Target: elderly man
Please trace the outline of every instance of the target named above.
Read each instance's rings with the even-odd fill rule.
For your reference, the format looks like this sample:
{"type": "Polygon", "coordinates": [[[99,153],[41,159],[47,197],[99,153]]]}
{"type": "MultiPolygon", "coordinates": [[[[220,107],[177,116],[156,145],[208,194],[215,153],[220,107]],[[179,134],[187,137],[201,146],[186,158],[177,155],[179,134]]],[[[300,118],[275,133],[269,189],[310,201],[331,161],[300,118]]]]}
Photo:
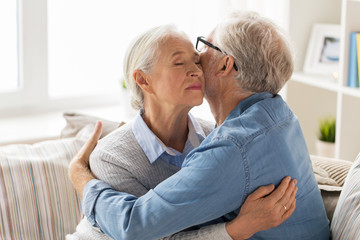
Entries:
{"type": "MultiPolygon", "coordinates": [[[[75,159],[70,171],[74,185],[79,192],[83,193],[85,214],[92,223],[99,226],[104,232],[117,239],[156,239],[195,225],[223,216],[229,220],[233,219],[238,213],[248,195],[260,186],[270,183],[277,185],[285,175],[298,180],[297,208],[291,217],[279,226],[265,231],[260,228],[256,232],[233,229],[231,224],[227,224],[227,229],[232,237],[236,239],[246,238],[263,239],[329,239],[330,235],[328,222],[320,193],[313,175],[309,156],[299,123],[287,105],[277,93],[291,76],[293,68],[292,54],[288,43],[278,27],[267,19],[252,13],[242,13],[233,15],[218,25],[207,39],[198,37],[196,47],[201,53],[201,61],[206,81],[206,96],[218,127],[192,152],[186,157],[181,170],[138,199],[131,195],[114,191],[110,186],[93,178],[82,162],[82,158],[75,159]],[[84,178],[76,177],[75,170],[80,170],[84,178]],[[175,216],[179,220],[170,223],[168,219],[175,216]]],[[[286,210],[290,206],[281,206],[286,210]]]]}

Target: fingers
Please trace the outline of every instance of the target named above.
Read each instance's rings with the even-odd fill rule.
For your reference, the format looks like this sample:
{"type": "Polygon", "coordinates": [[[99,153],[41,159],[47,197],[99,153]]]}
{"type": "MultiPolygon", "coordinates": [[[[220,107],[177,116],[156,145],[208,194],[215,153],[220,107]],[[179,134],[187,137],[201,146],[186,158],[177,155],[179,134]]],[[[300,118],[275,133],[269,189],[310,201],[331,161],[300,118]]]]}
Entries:
{"type": "Polygon", "coordinates": [[[291,204],[290,206],[289,204],[289,209],[287,211],[286,210],[282,216],[282,221],[284,221],[288,219],[293,213],[295,211],[296,205],[296,199],[294,199],[292,203],[291,204]]]}
{"type": "MultiPolygon", "coordinates": [[[[288,175],[287,177],[284,177],[279,186],[275,189],[273,193],[268,196],[268,199],[272,201],[274,203],[278,202],[283,198],[285,193],[287,193],[287,189],[288,189],[291,179],[288,175]]],[[[291,192],[287,194],[290,196],[291,194],[291,192]]]]}
{"type": "Polygon", "coordinates": [[[251,194],[248,197],[249,200],[255,200],[261,198],[262,198],[268,195],[274,190],[275,186],[272,184],[266,186],[262,186],[257,189],[251,194]]]}
{"type": "Polygon", "coordinates": [[[279,203],[280,207],[284,208],[285,211],[289,210],[288,209],[292,204],[295,199],[296,194],[297,190],[296,183],[298,182],[294,179],[289,183],[288,187],[285,192],[281,199],[277,202],[279,203]]]}
{"type": "Polygon", "coordinates": [[[88,159],[91,153],[94,149],[95,148],[100,137],[102,132],[102,122],[98,120],[94,128],[93,132],[91,136],[84,145],[79,152],[80,156],[82,156],[88,159]]]}
{"type": "Polygon", "coordinates": [[[90,147],[95,148],[96,145],[101,135],[102,131],[102,123],[101,121],[97,121],[97,122],[93,131],[93,133],[89,140],[88,139],[87,143],[89,146],[90,147]]]}
{"type": "MultiPolygon", "coordinates": [[[[297,183],[290,183],[292,184],[296,187],[293,187],[293,190],[291,194],[287,200],[287,201],[284,206],[290,207],[296,200],[296,196],[298,189],[295,185],[297,183]]],[[[291,188],[291,186],[288,187],[291,188]]],[[[285,200],[286,202],[286,197],[285,200]]]]}

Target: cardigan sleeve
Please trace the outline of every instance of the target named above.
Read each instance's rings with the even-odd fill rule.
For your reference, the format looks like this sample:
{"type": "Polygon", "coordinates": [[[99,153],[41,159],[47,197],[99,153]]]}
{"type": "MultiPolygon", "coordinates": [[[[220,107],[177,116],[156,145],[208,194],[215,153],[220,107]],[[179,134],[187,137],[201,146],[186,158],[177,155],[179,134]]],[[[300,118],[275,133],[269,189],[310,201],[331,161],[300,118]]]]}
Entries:
{"type": "Polygon", "coordinates": [[[227,232],[225,227],[225,223],[217,223],[219,224],[215,224],[203,227],[201,229],[192,231],[185,231],[179,232],[167,237],[161,239],[164,240],[216,240],[232,240],[232,239],[227,232]]]}
{"type": "Polygon", "coordinates": [[[126,165],[116,160],[116,158],[110,154],[104,151],[100,150],[95,150],[90,159],[91,166],[91,170],[99,180],[101,180],[107,183],[114,189],[118,191],[125,192],[133,195],[139,197],[147,193],[148,189],[127,169],[126,165]]]}

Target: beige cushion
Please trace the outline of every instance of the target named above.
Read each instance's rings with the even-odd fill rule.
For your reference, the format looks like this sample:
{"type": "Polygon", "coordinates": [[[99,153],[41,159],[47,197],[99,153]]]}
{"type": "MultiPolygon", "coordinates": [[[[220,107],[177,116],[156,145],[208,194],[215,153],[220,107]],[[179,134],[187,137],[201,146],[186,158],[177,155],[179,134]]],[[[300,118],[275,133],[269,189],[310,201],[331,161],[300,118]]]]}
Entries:
{"type": "Polygon", "coordinates": [[[330,191],[341,191],[343,185],[346,177],[352,164],[352,162],[344,160],[340,160],[312,155],[311,157],[314,174],[320,189],[330,191]]]}
{"type": "Polygon", "coordinates": [[[360,239],[360,153],[352,166],[346,179],[342,190],[339,199],[338,203],[335,210],[331,225],[332,239],[360,239]]]}
{"type": "Polygon", "coordinates": [[[328,218],[332,221],[333,216],[340,194],[343,185],[346,177],[352,164],[350,161],[340,160],[312,155],[311,157],[314,174],[321,192],[322,197],[328,218]]]}
{"type": "Polygon", "coordinates": [[[64,113],[63,116],[64,117],[66,121],[66,125],[64,128],[61,132],[61,138],[67,138],[76,136],[77,133],[85,126],[89,124],[95,125],[95,124],[97,120],[101,120],[103,124],[102,133],[101,138],[105,136],[109,133],[126,123],[122,122],[116,122],[88,115],[81,114],[77,113],[64,113]]]}
{"type": "Polygon", "coordinates": [[[77,224],[82,219],[81,208],[81,202],[73,188],[68,176],[68,166],[71,159],[75,155],[92,132],[94,126],[90,125],[79,132],[76,137],[43,142],[32,145],[19,144],[0,147],[0,239],[64,239],[66,234],[74,232],[77,224]]]}

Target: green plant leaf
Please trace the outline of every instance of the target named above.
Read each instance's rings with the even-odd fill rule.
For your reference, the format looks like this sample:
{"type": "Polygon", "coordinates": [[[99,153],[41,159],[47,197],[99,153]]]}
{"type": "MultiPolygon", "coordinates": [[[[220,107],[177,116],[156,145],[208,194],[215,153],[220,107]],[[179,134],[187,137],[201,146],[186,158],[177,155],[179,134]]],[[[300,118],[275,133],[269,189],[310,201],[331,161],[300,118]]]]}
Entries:
{"type": "Polygon", "coordinates": [[[331,116],[330,116],[326,118],[319,119],[319,139],[322,141],[335,143],[336,127],[336,121],[335,117],[331,116]]]}
{"type": "Polygon", "coordinates": [[[124,78],[123,78],[119,81],[121,81],[121,86],[124,88],[122,89],[127,89],[126,82],[124,78]]]}

